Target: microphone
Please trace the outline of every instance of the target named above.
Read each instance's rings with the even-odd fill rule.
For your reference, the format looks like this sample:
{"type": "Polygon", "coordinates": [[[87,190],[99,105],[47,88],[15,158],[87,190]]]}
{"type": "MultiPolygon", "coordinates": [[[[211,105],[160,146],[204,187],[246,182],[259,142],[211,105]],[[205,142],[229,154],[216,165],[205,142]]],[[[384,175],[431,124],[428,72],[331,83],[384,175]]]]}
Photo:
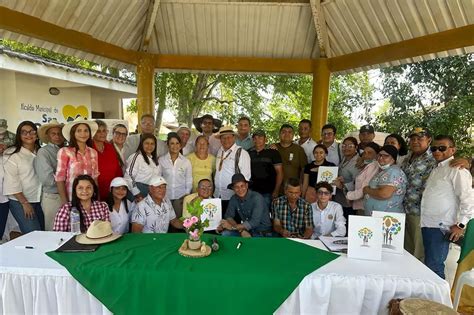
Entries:
{"type": "Polygon", "coordinates": [[[211,244],[212,251],[218,251],[219,249],[219,245],[216,237],[214,237],[212,241],[212,246],[211,244]]]}

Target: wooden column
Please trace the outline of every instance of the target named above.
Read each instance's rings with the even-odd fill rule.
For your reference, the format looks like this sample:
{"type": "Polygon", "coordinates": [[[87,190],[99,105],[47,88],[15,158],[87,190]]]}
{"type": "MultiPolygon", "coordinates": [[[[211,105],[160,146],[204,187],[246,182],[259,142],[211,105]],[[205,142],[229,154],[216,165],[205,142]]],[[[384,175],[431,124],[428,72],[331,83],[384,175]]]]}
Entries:
{"type": "Polygon", "coordinates": [[[140,59],[137,65],[137,71],[136,75],[137,79],[137,102],[138,120],[144,114],[150,114],[154,115],[154,67],[151,58],[145,57],[140,59]]]}
{"type": "Polygon", "coordinates": [[[312,128],[312,138],[319,141],[321,137],[321,127],[327,122],[328,112],[328,98],[329,94],[330,72],[328,63],[328,59],[321,58],[314,60],[313,68],[313,80],[312,97],[311,120],[313,125],[312,128]]]}

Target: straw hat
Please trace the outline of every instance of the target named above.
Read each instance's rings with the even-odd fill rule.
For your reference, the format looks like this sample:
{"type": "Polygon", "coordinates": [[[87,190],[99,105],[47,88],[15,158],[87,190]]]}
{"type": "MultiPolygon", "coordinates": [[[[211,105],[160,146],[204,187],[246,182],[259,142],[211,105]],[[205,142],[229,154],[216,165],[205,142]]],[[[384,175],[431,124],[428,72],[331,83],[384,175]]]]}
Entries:
{"type": "Polygon", "coordinates": [[[220,128],[218,133],[214,135],[218,138],[222,135],[229,134],[235,135],[236,134],[232,126],[224,126],[220,128]]]}
{"type": "Polygon", "coordinates": [[[113,233],[111,222],[107,221],[95,220],[89,227],[86,234],[81,234],[76,236],[76,241],[81,244],[102,244],[111,242],[121,237],[121,234],[113,233]]]}
{"type": "Polygon", "coordinates": [[[62,129],[64,125],[65,124],[59,123],[56,119],[52,119],[51,121],[47,123],[40,126],[38,130],[38,136],[42,143],[49,143],[49,138],[47,135],[48,130],[55,127],[62,129]]]}
{"type": "Polygon", "coordinates": [[[84,119],[83,117],[77,117],[76,119],[65,124],[62,130],[62,133],[65,139],[69,142],[70,140],[70,131],[72,127],[78,124],[88,124],[91,130],[91,138],[94,136],[98,129],[98,126],[96,122],[91,120],[84,119]]]}

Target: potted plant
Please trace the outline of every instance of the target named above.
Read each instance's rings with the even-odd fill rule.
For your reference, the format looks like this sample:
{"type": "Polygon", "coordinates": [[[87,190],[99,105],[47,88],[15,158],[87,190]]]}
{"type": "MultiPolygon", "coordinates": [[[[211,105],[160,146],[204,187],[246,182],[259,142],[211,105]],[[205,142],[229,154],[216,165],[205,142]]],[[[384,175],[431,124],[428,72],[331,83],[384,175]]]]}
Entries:
{"type": "Polygon", "coordinates": [[[209,226],[209,219],[201,220],[201,216],[204,210],[201,204],[201,200],[198,198],[192,202],[187,205],[187,210],[190,216],[186,217],[181,217],[180,219],[183,223],[183,225],[189,238],[188,244],[190,249],[199,249],[201,246],[201,237],[204,231],[204,228],[209,226]]]}

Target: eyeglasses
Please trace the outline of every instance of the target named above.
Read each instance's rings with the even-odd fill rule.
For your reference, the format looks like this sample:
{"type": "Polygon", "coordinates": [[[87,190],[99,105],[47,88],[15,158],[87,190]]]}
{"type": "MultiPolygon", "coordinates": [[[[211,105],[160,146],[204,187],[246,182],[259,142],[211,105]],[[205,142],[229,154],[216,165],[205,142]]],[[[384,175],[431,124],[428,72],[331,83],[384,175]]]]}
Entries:
{"type": "Polygon", "coordinates": [[[22,136],[32,135],[36,135],[37,133],[37,131],[33,129],[32,129],[28,131],[26,130],[22,130],[21,133],[22,136]]]}
{"type": "Polygon", "coordinates": [[[325,136],[329,136],[335,134],[332,132],[322,132],[322,135],[325,136]]]}
{"type": "Polygon", "coordinates": [[[435,152],[439,150],[440,152],[444,152],[449,148],[451,147],[449,146],[450,147],[445,146],[432,146],[430,147],[431,151],[431,152],[435,152]]]}
{"type": "Polygon", "coordinates": [[[331,192],[327,191],[318,190],[317,193],[320,195],[326,195],[327,196],[331,194],[331,192]]]}
{"type": "Polygon", "coordinates": [[[124,133],[116,131],[115,130],[114,135],[115,135],[119,137],[126,137],[127,135],[127,133],[124,133]]]}
{"type": "Polygon", "coordinates": [[[214,188],[211,186],[199,186],[199,189],[206,190],[211,190],[214,188]]]}
{"type": "Polygon", "coordinates": [[[379,153],[378,156],[378,158],[387,158],[392,156],[389,154],[383,154],[379,153]]]}
{"type": "Polygon", "coordinates": [[[340,146],[344,149],[345,148],[353,148],[356,146],[353,144],[343,144],[340,146]]]}

